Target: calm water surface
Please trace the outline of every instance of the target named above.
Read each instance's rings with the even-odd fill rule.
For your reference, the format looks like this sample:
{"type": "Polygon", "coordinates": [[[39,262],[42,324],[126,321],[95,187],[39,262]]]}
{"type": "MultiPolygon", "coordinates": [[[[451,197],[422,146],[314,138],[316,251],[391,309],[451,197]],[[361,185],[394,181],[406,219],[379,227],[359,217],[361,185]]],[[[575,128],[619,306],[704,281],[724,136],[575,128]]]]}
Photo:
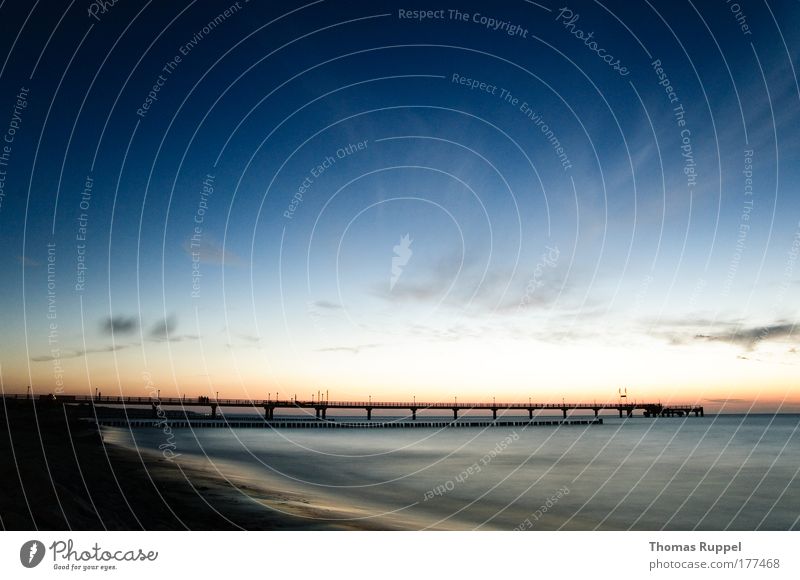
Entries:
{"type": "MultiPolygon", "coordinates": [[[[344,519],[362,519],[391,528],[580,530],[607,529],[740,529],[797,529],[800,510],[800,415],[721,415],[702,418],[620,419],[606,417],[603,426],[361,430],[175,429],[175,452],[181,454],[179,461],[203,466],[245,485],[296,492],[315,504],[340,510],[344,519]]],[[[107,440],[157,451],[166,439],[161,429],[106,429],[107,440]]],[[[254,509],[270,509],[254,503],[254,509]]]]}

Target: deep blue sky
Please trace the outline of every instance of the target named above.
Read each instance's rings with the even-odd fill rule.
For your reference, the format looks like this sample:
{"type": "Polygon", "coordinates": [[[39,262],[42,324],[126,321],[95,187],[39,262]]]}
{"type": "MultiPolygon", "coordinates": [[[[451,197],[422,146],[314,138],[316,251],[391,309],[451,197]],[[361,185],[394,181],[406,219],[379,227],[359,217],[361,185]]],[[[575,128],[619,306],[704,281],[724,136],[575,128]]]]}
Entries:
{"type": "Polygon", "coordinates": [[[92,19],[89,4],[5,2],[0,8],[3,54],[0,130],[15,128],[0,207],[2,368],[4,389],[72,390],[143,391],[142,372],[152,372],[165,389],[192,394],[215,391],[248,396],[332,389],[341,396],[483,396],[605,397],[627,384],[643,396],[728,399],[745,408],[755,399],[776,408],[796,381],[797,243],[800,227],[798,164],[797,2],[740,2],[739,21],[729,3],[519,2],[457,3],[467,20],[453,19],[452,6],[433,3],[147,3],[121,2],[92,19]],[[54,244],[55,272],[48,311],[48,244],[54,244]],[[439,10],[432,19],[400,18],[400,10],[439,10]],[[488,28],[480,16],[518,27],[516,35],[488,28]],[[658,59],[674,93],[673,104],[652,63],[658,59]],[[88,210],[79,206],[87,175],[93,184],[88,210]],[[146,114],[137,114],[156,83],[162,84],[146,114]],[[752,149],[752,190],[745,190],[744,169],[752,149]],[[411,253],[401,260],[395,248],[408,233],[411,253]],[[486,83],[487,91],[453,82],[461,77],[486,83]],[[86,265],[84,289],[76,289],[80,259],[86,265]],[[78,239],[81,213],[86,214],[86,241],[78,239]],[[236,8],[203,33],[203,28],[232,5],[236,8]],[[684,107],[686,126],[679,126],[674,107],[684,107]],[[205,210],[200,233],[194,232],[199,207],[205,210]],[[182,58],[169,73],[162,70],[177,54],[182,58]],[[696,174],[694,182],[683,172],[689,162],[696,174]],[[306,181],[302,202],[292,197],[306,181]],[[27,88],[24,108],[15,95],[27,88]],[[503,100],[503,88],[519,100],[503,100]]]}

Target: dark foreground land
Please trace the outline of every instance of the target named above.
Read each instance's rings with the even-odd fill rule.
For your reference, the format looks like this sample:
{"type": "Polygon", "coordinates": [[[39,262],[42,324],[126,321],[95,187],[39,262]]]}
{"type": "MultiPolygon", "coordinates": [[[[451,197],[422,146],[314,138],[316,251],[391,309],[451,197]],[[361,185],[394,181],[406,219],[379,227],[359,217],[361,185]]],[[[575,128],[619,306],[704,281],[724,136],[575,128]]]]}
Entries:
{"type": "Polygon", "coordinates": [[[20,399],[0,406],[0,525],[4,530],[148,530],[325,529],[335,527],[299,497],[236,485],[236,489],[222,478],[202,470],[187,468],[156,454],[141,454],[137,451],[104,444],[94,424],[79,419],[92,415],[91,407],[51,405],[20,399]]]}

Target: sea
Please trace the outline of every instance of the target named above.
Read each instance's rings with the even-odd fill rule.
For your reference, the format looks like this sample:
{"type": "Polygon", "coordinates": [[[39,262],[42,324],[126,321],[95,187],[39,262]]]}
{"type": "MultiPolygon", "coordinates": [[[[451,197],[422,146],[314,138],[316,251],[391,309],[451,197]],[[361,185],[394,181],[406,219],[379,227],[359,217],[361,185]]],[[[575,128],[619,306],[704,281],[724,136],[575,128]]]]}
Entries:
{"type": "MultiPolygon", "coordinates": [[[[382,529],[527,530],[790,530],[800,527],[800,414],[759,415],[709,414],[704,417],[643,418],[604,417],[603,425],[503,426],[460,428],[364,429],[178,428],[102,428],[107,442],[158,453],[170,449],[174,461],[210,472],[231,482],[234,492],[247,496],[255,489],[288,492],[325,511],[326,518],[339,519],[344,524],[382,529]]],[[[282,510],[280,504],[252,501],[253,510],[282,510]]],[[[376,421],[407,420],[399,417],[372,417],[376,421]]],[[[527,417],[503,416],[500,421],[522,420],[527,417]]]]}

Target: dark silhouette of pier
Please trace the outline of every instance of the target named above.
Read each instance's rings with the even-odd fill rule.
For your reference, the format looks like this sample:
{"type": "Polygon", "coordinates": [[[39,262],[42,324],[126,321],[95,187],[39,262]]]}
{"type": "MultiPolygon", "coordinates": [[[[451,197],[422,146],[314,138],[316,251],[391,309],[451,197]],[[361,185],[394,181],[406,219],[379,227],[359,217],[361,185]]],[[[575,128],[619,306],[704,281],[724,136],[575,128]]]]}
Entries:
{"type": "MultiPolygon", "coordinates": [[[[480,410],[491,412],[493,421],[497,421],[498,411],[521,411],[529,413],[529,420],[533,420],[535,411],[561,412],[565,420],[571,411],[592,411],[597,418],[601,410],[618,412],[620,418],[634,416],[635,411],[641,411],[643,416],[652,418],[663,417],[704,416],[704,407],[696,405],[664,405],[660,403],[616,402],[571,403],[491,402],[429,402],[408,401],[404,402],[358,401],[302,400],[293,398],[280,400],[276,399],[253,400],[249,399],[229,399],[203,396],[194,398],[143,396],[38,395],[35,399],[55,404],[88,404],[92,405],[147,406],[152,408],[154,415],[163,407],[179,407],[185,410],[194,407],[210,408],[212,417],[216,417],[218,407],[255,408],[262,410],[266,421],[274,420],[275,409],[295,410],[309,412],[313,410],[316,419],[325,420],[329,410],[363,410],[368,421],[372,421],[372,410],[397,410],[410,412],[411,420],[416,420],[418,411],[443,411],[452,412],[454,421],[458,419],[459,413],[480,410]]],[[[5,394],[2,398],[13,399],[32,399],[32,394],[5,394]]]]}

